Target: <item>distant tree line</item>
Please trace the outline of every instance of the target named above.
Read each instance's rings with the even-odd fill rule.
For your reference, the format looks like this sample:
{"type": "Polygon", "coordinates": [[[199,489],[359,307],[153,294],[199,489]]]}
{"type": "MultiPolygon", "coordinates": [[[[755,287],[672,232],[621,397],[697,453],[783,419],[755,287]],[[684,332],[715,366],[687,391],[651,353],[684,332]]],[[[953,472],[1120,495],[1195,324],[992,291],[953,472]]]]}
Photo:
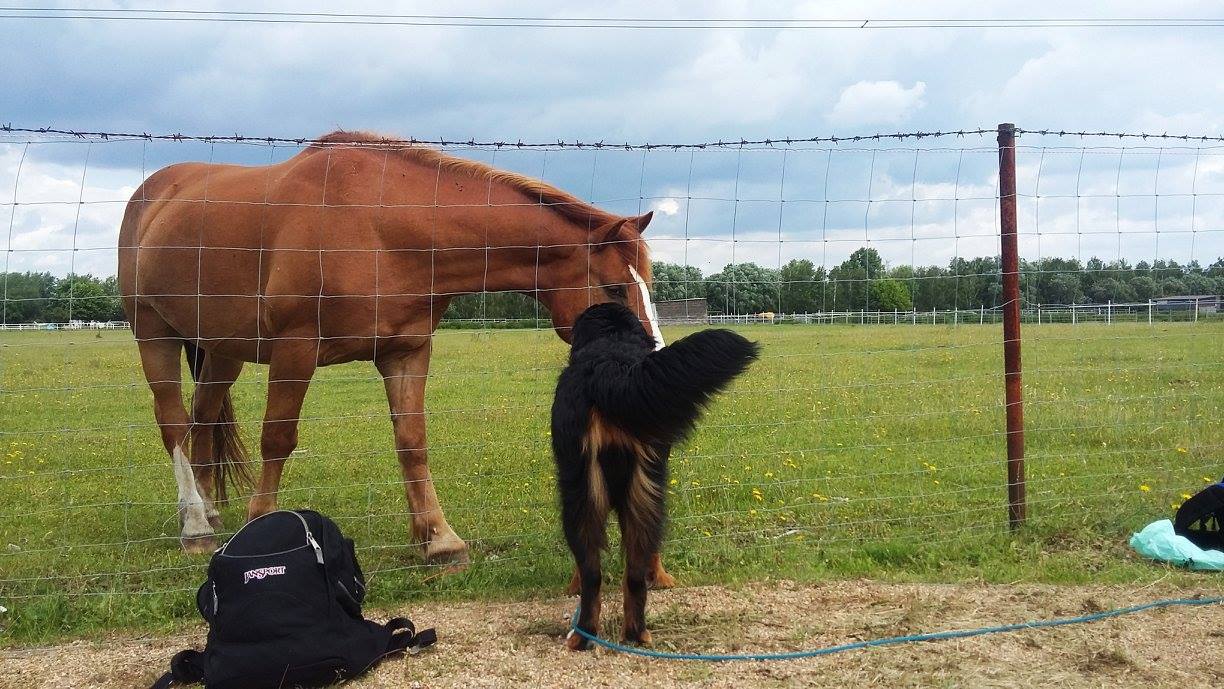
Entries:
{"type": "MultiPolygon", "coordinates": [[[[806,259],[794,259],[778,268],[766,268],[753,263],[734,263],[707,277],[697,267],[654,262],[653,298],[658,301],[705,297],[712,313],[743,314],[766,312],[794,313],[857,310],[892,311],[995,308],[1003,302],[999,257],[955,258],[946,266],[886,266],[876,249],[862,247],[842,263],[828,270],[806,259]]],[[[1224,294],[1224,257],[1204,268],[1197,260],[1183,265],[1171,260],[1137,262],[1047,258],[1021,262],[1021,296],[1023,305],[1145,302],[1160,297],[1194,294],[1224,294]]],[[[124,320],[115,277],[97,278],[91,275],[54,276],[49,273],[2,273],[4,323],[124,320]]],[[[544,308],[529,297],[514,293],[466,294],[453,299],[443,318],[453,322],[497,320],[514,322],[548,317],[544,308]]]]}
{"type": "MultiPolygon", "coordinates": [[[[654,298],[659,301],[706,297],[711,313],[742,314],[766,312],[793,313],[860,310],[892,311],[994,308],[1002,304],[1001,270],[999,257],[955,258],[946,266],[886,266],[876,250],[864,247],[855,251],[846,261],[828,270],[806,259],[794,259],[778,268],[767,268],[749,262],[729,265],[714,275],[704,276],[696,267],[662,263],[654,263],[654,298]]],[[[1105,262],[1095,257],[1083,263],[1077,259],[1047,258],[1021,262],[1021,298],[1023,305],[1145,302],[1159,297],[1195,294],[1224,294],[1224,257],[1205,268],[1196,260],[1184,265],[1171,260],[1141,261],[1133,265],[1124,260],[1105,262]]]]}
{"type": "Polygon", "coordinates": [[[46,272],[0,273],[3,321],[7,323],[24,323],[43,322],[62,323],[70,320],[93,321],[125,320],[118,296],[117,278],[113,276],[105,278],[74,274],[58,277],[46,272]]]}

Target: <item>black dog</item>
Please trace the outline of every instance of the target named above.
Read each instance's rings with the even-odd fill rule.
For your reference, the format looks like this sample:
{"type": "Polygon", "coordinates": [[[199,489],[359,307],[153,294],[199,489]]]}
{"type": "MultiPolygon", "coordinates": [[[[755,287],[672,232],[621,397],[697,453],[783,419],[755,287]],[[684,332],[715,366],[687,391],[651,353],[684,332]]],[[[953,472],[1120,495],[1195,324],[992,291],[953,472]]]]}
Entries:
{"type": "MultiPolygon", "coordinates": [[[[601,552],[606,546],[605,528],[609,510],[617,511],[625,557],[623,640],[636,643],[650,642],[644,616],[648,578],[657,564],[664,525],[667,461],[671,446],[688,435],[706,404],[758,357],[758,346],[730,330],[705,330],[659,350],[634,313],[620,304],[605,303],[590,307],[574,322],[570,362],[559,378],[552,411],[552,441],[557,468],[564,532],[575,559],[581,598],[579,628],[597,634],[600,614],[601,552]]],[[[587,648],[587,641],[573,633],[566,644],[575,651],[587,648]]]]}

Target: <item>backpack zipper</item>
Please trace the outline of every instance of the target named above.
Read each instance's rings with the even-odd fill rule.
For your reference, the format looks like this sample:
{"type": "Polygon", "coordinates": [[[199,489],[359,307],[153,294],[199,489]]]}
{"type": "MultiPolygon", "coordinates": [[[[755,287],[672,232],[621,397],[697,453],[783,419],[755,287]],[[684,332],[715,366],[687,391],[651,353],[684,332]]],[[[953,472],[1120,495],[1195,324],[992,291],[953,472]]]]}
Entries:
{"type": "Polygon", "coordinates": [[[239,556],[229,555],[226,550],[231,542],[246,528],[255,522],[269,515],[282,512],[292,514],[301,522],[306,536],[307,545],[313,548],[316,558],[318,564],[324,564],[323,550],[311,532],[308,524],[302,515],[296,511],[288,510],[278,510],[266,514],[246,524],[237,531],[217,552],[222,555],[230,557],[264,557],[270,555],[279,554],[277,553],[266,553],[258,555],[239,556]]]}
{"type": "Polygon", "coordinates": [[[321,546],[314,538],[311,532],[307,529],[306,533],[307,539],[315,552],[317,563],[321,565],[324,564],[323,552],[321,546]]]}

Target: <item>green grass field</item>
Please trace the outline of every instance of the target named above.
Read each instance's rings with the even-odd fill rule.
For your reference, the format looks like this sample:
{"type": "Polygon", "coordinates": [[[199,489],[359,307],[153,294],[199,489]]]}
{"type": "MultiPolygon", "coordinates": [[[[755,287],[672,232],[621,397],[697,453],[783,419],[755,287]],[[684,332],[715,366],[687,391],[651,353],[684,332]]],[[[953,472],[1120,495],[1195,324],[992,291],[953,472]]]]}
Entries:
{"type": "MultiPolygon", "coordinates": [[[[1025,325],[1024,353],[1030,523],[1014,535],[1006,527],[1000,326],[752,326],[740,330],[764,344],[764,357],[712,410],[692,441],[672,455],[671,527],[664,560],[682,584],[850,577],[940,581],[1149,582],[1162,577],[1198,587],[1221,587],[1218,578],[1173,571],[1141,561],[1126,548],[1127,535],[1152,520],[1172,515],[1172,506],[1224,471],[1224,323],[1025,325]]],[[[173,477],[152,418],[151,400],[128,332],[0,332],[0,606],[0,644],[25,644],[113,629],[159,630],[195,620],[193,589],[202,581],[207,559],[179,554],[173,477]]],[[[439,597],[507,598],[559,593],[572,567],[557,521],[548,432],[552,385],[567,350],[548,331],[439,331],[428,397],[431,461],[443,506],[457,532],[472,544],[473,565],[450,576],[424,566],[410,541],[382,385],[368,362],[322,369],[306,401],[298,451],[288,464],[280,506],[311,507],[332,515],[357,542],[372,583],[372,606],[439,597]]],[[[256,448],[266,369],[250,365],[234,393],[247,444],[256,448]]],[[[241,525],[243,499],[223,508],[227,530],[241,525]]],[[[689,331],[667,327],[669,340],[689,331]]]]}

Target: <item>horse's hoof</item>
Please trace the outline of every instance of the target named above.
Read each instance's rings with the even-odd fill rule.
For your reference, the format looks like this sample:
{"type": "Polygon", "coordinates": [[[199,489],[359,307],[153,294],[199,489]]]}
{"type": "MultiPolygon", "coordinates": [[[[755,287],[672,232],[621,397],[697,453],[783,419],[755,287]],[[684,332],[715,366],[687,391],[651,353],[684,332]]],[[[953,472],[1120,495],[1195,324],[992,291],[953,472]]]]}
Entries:
{"type": "Polygon", "coordinates": [[[565,646],[572,651],[584,651],[589,650],[593,646],[586,638],[571,630],[565,640],[565,646]]]}
{"type": "Polygon", "coordinates": [[[662,571],[655,574],[651,579],[649,583],[651,589],[658,590],[675,588],[676,580],[672,575],[662,571]]]}
{"type": "Polygon", "coordinates": [[[216,536],[212,534],[192,536],[182,536],[180,540],[182,549],[184,553],[193,555],[204,554],[210,554],[216,550],[218,546],[218,540],[216,536]]]}
{"type": "Polygon", "coordinates": [[[457,572],[465,569],[471,563],[467,545],[460,540],[458,546],[451,544],[440,545],[435,548],[431,543],[425,550],[425,560],[427,564],[446,567],[450,572],[457,572]]]}

